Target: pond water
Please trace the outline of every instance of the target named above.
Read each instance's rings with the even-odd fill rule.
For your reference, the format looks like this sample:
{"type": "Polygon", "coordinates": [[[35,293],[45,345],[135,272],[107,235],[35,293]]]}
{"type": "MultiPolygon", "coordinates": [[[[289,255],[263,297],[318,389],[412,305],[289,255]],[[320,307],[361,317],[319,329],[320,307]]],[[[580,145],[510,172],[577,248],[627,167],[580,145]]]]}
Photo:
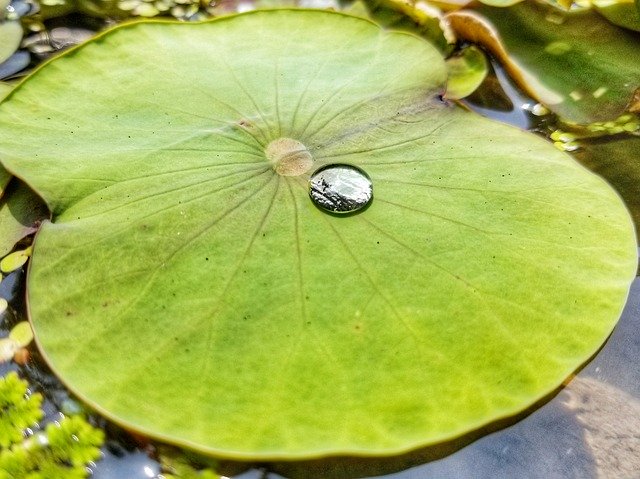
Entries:
{"type": "MultiPolygon", "coordinates": [[[[264,465],[223,463],[220,470],[226,477],[240,479],[384,477],[390,479],[493,477],[498,478],[570,478],[637,477],[640,473],[640,372],[640,335],[640,278],[632,286],[629,299],[620,321],[611,337],[598,354],[561,390],[518,417],[493,425],[454,441],[394,458],[380,459],[360,459],[340,458],[293,463],[281,463],[264,465]]],[[[160,464],[153,457],[154,445],[139,437],[133,437],[99,417],[94,417],[94,422],[106,431],[108,439],[103,449],[104,458],[90,468],[94,479],[162,479],[160,464]]],[[[500,67],[494,64],[495,76],[485,83],[485,88],[464,102],[469,108],[482,114],[532,131],[545,132],[551,117],[539,114],[534,102],[520,93],[510,82],[500,67]],[[501,105],[492,109],[488,104],[501,105]]],[[[39,360],[37,351],[31,347],[32,360],[22,367],[13,363],[0,365],[0,375],[15,369],[45,396],[46,421],[55,419],[59,413],[80,407],[39,360]]],[[[24,314],[24,271],[18,270],[0,282],[0,296],[8,299],[14,312],[6,312],[2,327],[3,333],[24,314]]],[[[366,199],[358,198],[358,208],[364,207],[371,198],[370,190],[366,199]]]]}

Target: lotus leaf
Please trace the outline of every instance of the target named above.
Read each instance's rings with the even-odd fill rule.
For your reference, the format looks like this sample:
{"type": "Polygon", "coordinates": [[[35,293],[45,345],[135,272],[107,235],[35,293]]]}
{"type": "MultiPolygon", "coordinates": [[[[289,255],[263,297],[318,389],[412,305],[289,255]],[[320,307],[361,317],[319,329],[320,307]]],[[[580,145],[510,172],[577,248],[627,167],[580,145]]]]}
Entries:
{"type": "Polygon", "coordinates": [[[437,49],[415,35],[386,31],[368,20],[333,12],[276,9],[231,16],[204,23],[139,22],[119,27],[49,62],[19,85],[0,106],[1,157],[7,169],[38,191],[54,213],[36,236],[27,283],[30,318],[45,358],[70,389],[110,419],[155,438],[235,459],[295,459],[339,454],[388,455],[451,438],[520,411],[554,390],[599,348],[616,323],[635,272],[636,246],[632,222],[620,199],[605,182],[541,139],[442,102],[446,66],[437,49]],[[351,216],[328,215],[309,199],[308,178],[318,168],[333,164],[355,164],[371,178],[374,194],[370,207],[351,216]]]}

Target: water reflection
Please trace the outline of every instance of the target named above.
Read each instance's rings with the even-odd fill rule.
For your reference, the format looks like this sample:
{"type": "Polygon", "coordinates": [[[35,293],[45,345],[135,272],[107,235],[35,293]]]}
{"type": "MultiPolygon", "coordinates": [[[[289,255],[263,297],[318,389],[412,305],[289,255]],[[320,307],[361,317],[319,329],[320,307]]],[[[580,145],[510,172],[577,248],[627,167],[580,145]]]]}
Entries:
{"type": "Polygon", "coordinates": [[[372,182],[365,172],[355,166],[342,164],[330,164],[319,169],[312,175],[309,181],[309,195],[314,204],[323,210],[333,213],[343,214],[354,213],[368,206],[373,196],[372,182]]]}

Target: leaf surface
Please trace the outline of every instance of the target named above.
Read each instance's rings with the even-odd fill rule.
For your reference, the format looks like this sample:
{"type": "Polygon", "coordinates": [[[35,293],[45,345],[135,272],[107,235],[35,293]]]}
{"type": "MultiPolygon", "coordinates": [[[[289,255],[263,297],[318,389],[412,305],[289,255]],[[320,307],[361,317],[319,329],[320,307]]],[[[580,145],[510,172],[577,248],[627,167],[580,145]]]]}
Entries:
{"type": "Polygon", "coordinates": [[[55,212],[36,237],[28,282],[29,307],[37,341],[54,370],[75,393],[113,420],[160,439],[214,454],[241,459],[291,459],[339,454],[388,455],[451,438],[523,409],[554,389],[600,346],[615,325],[636,268],[635,236],[628,212],[607,184],[541,139],[440,102],[446,67],[437,49],[415,36],[384,31],[367,20],[331,12],[278,10],[254,12],[199,24],[141,23],[120,27],[50,62],[24,82],[0,107],[1,158],[11,172],[26,180],[55,212]],[[315,169],[335,162],[357,165],[372,179],[374,198],[362,213],[341,218],[319,210],[308,197],[308,178],[315,169]],[[313,168],[297,176],[280,176],[264,152],[278,138],[296,139],[313,156],[313,168]]]}

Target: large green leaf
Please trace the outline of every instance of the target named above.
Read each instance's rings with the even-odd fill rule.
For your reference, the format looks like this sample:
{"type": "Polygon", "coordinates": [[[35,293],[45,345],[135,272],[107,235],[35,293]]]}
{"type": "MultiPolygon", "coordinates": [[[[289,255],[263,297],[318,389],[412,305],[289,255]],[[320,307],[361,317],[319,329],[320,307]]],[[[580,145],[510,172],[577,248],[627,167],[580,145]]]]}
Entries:
{"type": "MultiPolygon", "coordinates": [[[[640,63],[640,34],[616,27],[591,10],[564,12],[553,7],[532,2],[523,2],[505,9],[501,8],[482,7],[478,9],[496,28],[503,45],[494,44],[496,40],[485,35],[484,39],[489,41],[489,47],[505,62],[516,80],[520,81],[536,97],[564,118],[581,123],[615,119],[624,112],[640,82],[637,67],[640,63]],[[504,45],[506,52],[501,51],[504,45]]],[[[465,38],[466,33],[461,29],[457,32],[465,38]]]]}
{"type": "Polygon", "coordinates": [[[50,62],[17,87],[0,108],[1,155],[6,167],[41,194],[55,213],[36,238],[28,282],[29,309],[38,342],[51,366],[73,391],[111,419],[158,438],[233,458],[289,459],[336,454],[390,454],[447,439],[519,411],[553,390],[597,349],[611,331],[623,306],[636,263],[635,237],[628,212],[608,185],[541,139],[438,101],[445,79],[444,61],[434,47],[413,35],[385,31],[369,21],[332,12],[279,10],[255,12],[199,24],[141,23],[124,26],[50,62]],[[308,177],[315,169],[332,163],[358,164],[373,181],[374,199],[368,209],[347,217],[324,213],[309,200],[308,177]]]}

